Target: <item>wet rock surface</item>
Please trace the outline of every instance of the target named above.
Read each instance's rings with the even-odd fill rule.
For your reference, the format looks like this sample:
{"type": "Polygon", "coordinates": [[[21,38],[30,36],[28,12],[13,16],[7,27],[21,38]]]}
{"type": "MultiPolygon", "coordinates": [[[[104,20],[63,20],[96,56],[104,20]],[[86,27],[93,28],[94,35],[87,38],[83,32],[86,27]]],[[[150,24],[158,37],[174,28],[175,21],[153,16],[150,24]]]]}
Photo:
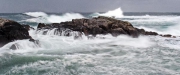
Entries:
{"type": "Polygon", "coordinates": [[[0,47],[1,47],[6,44],[13,41],[18,40],[28,39],[32,39],[32,38],[29,34],[28,29],[26,28],[22,25],[14,21],[1,18],[0,19],[0,47]]]}
{"type": "MultiPolygon", "coordinates": [[[[94,37],[99,34],[104,34],[102,35],[110,34],[115,37],[121,35],[128,35],[132,37],[137,37],[141,35],[152,35],[156,36],[158,35],[164,37],[173,38],[177,37],[169,34],[163,35],[156,33],[157,32],[146,31],[143,29],[139,29],[135,27],[130,23],[126,21],[122,21],[109,17],[98,16],[100,17],[97,17],[89,19],[73,19],[72,21],[68,21],[59,23],[55,23],[49,24],[39,23],[37,27],[37,31],[43,31],[43,34],[46,35],[48,30],[50,30],[55,29],[55,30],[54,34],[66,36],[71,36],[72,34],[70,34],[76,32],[75,36],[74,34],[73,34],[76,40],[77,39],[80,38],[82,34],[84,34],[89,37],[94,37]],[[92,36],[89,36],[90,35],[92,36]]],[[[29,39],[29,41],[34,42],[38,45],[38,41],[33,39],[29,34],[28,30],[29,31],[31,29],[36,30],[28,25],[22,25],[14,21],[1,18],[0,19],[0,47],[10,42],[17,40],[29,39]]],[[[16,46],[12,46],[13,50],[15,47],[16,46]]]]}
{"type": "Polygon", "coordinates": [[[72,30],[69,32],[74,31],[76,31],[80,33],[83,33],[88,36],[89,35],[97,36],[95,35],[100,34],[112,34],[114,36],[123,35],[121,34],[125,35],[128,35],[134,37],[138,37],[140,35],[157,35],[159,34],[155,32],[145,31],[144,29],[140,29],[133,27],[134,26],[130,23],[126,21],[123,21],[108,17],[100,16],[98,17],[97,17],[89,19],[74,19],[71,21],[64,22],[58,23],[47,24],[39,23],[38,27],[36,28],[39,30],[50,29],[57,28],[57,29],[60,33],[62,30],[66,30],[67,29],[72,30]]]}

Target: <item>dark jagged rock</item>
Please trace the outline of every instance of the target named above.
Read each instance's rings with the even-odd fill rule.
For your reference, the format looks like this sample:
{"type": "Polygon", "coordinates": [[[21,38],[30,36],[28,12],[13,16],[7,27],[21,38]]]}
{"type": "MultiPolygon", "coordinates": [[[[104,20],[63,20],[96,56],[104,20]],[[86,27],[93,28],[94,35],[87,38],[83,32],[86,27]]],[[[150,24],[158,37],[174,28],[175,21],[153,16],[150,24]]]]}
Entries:
{"type": "Polygon", "coordinates": [[[150,31],[146,31],[144,35],[159,35],[159,34],[155,32],[150,32],[152,31],[148,32],[150,31]]]}
{"type": "MultiPolygon", "coordinates": [[[[50,30],[55,29],[55,30],[54,34],[66,36],[70,36],[72,35],[76,36],[73,38],[77,39],[80,38],[81,35],[84,34],[90,38],[92,38],[98,34],[112,34],[113,36],[117,36],[122,34],[124,35],[128,35],[133,37],[137,37],[140,35],[159,35],[158,33],[149,31],[145,31],[144,29],[140,29],[133,27],[134,26],[130,23],[126,21],[123,21],[108,17],[99,16],[91,19],[74,19],[71,21],[63,22],[59,23],[55,23],[49,24],[39,23],[37,28],[38,30],[42,30],[44,31],[43,34],[47,34],[47,31],[45,30],[50,30]],[[73,33],[76,32],[76,34],[70,34],[73,33]]],[[[15,40],[29,39],[29,41],[34,42],[38,45],[38,41],[33,39],[29,34],[27,30],[34,29],[28,25],[22,25],[14,21],[0,18],[0,47],[6,44],[15,40]]],[[[161,35],[159,36],[166,37],[171,37],[175,38],[176,37],[169,34],[166,35],[161,35]]],[[[15,48],[15,46],[12,46],[12,48],[15,48]]]]}
{"type": "Polygon", "coordinates": [[[31,29],[36,30],[34,28],[28,25],[24,25],[24,23],[22,26],[29,31],[31,29]]]}
{"type": "Polygon", "coordinates": [[[176,36],[172,36],[171,34],[167,34],[163,35],[162,34],[159,36],[170,38],[176,38],[176,36]]]}
{"type": "Polygon", "coordinates": [[[14,43],[10,48],[10,49],[15,50],[16,50],[16,47],[14,43]]]}
{"type": "Polygon", "coordinates": [[[14,21],[1,18],[0,19],[0,47],[6,44],[15,40],[30,39],[32,39],[28,32],[28,31],[29,30],[20,24],[14,21]]]}
{"type": "Polygon", "coordinates": [[[37,28],[41,28],[45,27],[45,24],[43,23],[39,23],[37,28]]]}
{"type": "Polygon", "coordinates": [[[80,33],[84,33],[86,35],[91,35],[96,36],[98,34],[112,34],[113,36],[117,36],[122,34],[127,35],[134,37],[138,37],[140,35],[158,35],[158,33],[154,32],[150,32],[143,30],[145,29],[140,29],[133,27],[134,26],[130,23],[126,21],[123,21],[108,17],[98,16],[100,17],[96,17],[91,19],[74,19],[71,21],[63,22],[59,23],[47,24],[39,23],[38,28],[38,30],[49,29],[57,28],[57,31],[58,29],[60,33],[63,30],[70,29],[72,31],[76,31],[80,33]]]}
{"type": "Polygon", "coordinates": [[[117,36],[121,34],[127,34],[127,32],[126,32],[121,28],[115,28],[117,29],[113,29],[112,28],[111,33],[113,36],[117,36]]]}

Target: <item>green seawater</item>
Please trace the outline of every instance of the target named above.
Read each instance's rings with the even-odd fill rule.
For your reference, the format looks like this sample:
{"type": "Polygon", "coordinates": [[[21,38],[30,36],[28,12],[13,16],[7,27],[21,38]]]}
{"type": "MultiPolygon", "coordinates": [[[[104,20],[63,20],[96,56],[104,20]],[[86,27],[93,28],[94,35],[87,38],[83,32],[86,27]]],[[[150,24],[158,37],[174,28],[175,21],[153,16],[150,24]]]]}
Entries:
{"type": "MultiPolygon", "coordinates": [[[[33,44],[27,40],[20,40],[12,42],[1,48],[0,49],[0,75],[180,75],[180,46],[179,48],[180,42],[179,37],[175,38],[168,38],[157,36],[141,36],[138,38],[133,38],[123,35],[117,37],[113,37],[110,35],[99,35],[93,39],[89,39],[85,36],[82,37],[82,39],[77,39],[75,40],[73,36],[69,37],[55,35],[53,30],[49,31],[49,35],[44,35],[40,32],[36,32],[36,30],[30,30],[29,32],[31,36],[35,39],[39,40],[40,45],[33,44]],[[16,50],[12,50],[8,48],[12,43],[17,45],[18,49],[16,50]]],[[[149,31],[155,31],[162,34],[166,34],[179,35],[180,33],[179,26],[180,28],[180,13],[131,13],[133,12],[125,13],[123,18],[116,18],[121,20],[128,21],[134,26],[138,28],[142,28],[149,31]]],[[[66,19],[61,17],[64,14],[60,13],[44,13],[49,16],[43,16],[37,17],[33,17],[24,13],[17,13],[15,14],[0,14],[0,17],[9,19],[14,20],[22,24],[28,24],[35,28],[37,27],[38,21],[43,22],[49,19],[51,15],[55,15],[59,18],[66,19]]],[[[94,13],[78,13],[85,17],[88,18],[94,13]]]]}

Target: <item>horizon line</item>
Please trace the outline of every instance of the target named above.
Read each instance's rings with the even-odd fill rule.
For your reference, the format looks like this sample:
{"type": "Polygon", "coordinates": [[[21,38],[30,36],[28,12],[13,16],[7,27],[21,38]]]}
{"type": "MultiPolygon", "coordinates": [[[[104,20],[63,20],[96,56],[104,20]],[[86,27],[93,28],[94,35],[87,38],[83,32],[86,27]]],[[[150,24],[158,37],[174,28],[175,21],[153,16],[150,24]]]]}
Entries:
{"type": "MultiPolygon", "coordinates": [[[[125,13],[180,13],[180,12],[122,12],[125,13]]],[[[96,13],[94,12],[44,12],[46,13],[96,13]]],[[[0,14],[13,14],[24,13],[28,13],[26,12],[5,12],[7,13],[3,12],[1,13],[0,11],[0,14]]],[[[32,11],[35,12],[42,12],[44,11],[32,11]]],[[[100,13],[106,13],[104,12],[97,12],[100,13]]]]}

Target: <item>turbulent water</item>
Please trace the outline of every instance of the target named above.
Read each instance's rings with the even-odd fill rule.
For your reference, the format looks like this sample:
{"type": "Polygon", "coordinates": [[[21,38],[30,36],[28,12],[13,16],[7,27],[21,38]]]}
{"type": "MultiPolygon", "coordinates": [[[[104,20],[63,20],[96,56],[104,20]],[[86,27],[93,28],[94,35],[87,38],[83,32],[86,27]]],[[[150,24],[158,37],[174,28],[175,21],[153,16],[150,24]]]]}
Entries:
{"type": "MultiPolygon", "coordinates": [[[[7,44],[0,49],[0,75],[180,75],[180,38],[168,38],[156,36],[141,36],[138,38],[133,38],[123,35],[117,37],[113,37],[110,35],[99,35],[93,39],[88,39],[85,35],[83,38],[74,40],[73,36],[77,32],[73,32],[71,37],[61,36],[54,34],[54,30],[49,31],[47,35],[43,35],[41,31],[30,30],[29,32],[31,36],[35,39],[40,41],[40,45],[35,44],[26,40],[18,40],[7,44]],[[12,44],[15,44],[18,50],[13,50],[9,49],[12,44]]],[[[105,13],[56,13],[32,12],[12,14],[0,14],[0,17],[9,19],[14,20],[22,24],[28,24],[35,28],[39,22],[48,23],[58,23],[74,19],[81,18],[90,18],[94,16],[113,16],[118,19],[131,22],[135,27],[139,28],[143,28],[149,31],[155,31],[162,34],[170,34],[180,36],[180,13],[123,13],[119,7],[118,9],[109,11],[105,13]]]]}

